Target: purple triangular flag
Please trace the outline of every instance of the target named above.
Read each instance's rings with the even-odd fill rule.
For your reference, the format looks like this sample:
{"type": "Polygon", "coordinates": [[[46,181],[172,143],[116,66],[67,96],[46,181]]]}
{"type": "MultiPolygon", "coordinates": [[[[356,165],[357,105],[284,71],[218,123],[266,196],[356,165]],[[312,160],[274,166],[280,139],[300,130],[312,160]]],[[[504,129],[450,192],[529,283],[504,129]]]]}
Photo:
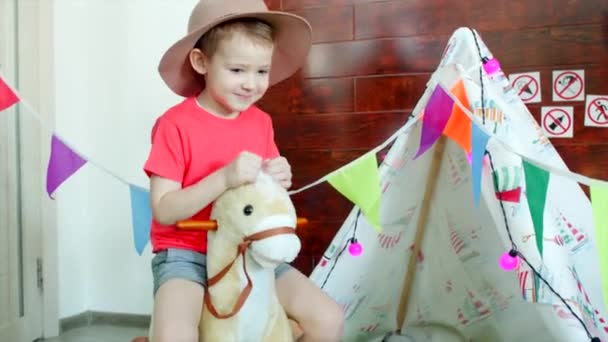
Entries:
{"type": "Polygon", "coordinates": [[[471,137],[472,143],[472,174],[473,190],[475,205],[479,206],[481,187],[481,179],[483,160],[486,150],[487,145],[490,138],[490,136],[488,135],[473,122],[472,129],[472,133],[471,137]]]}
{"type": "Polygon", "coordinates": [[[53,133],[51,145],[51,153],[49,163],[47,169],[47,182],[46,186],[49,197],[53,199],[51,194],[68,178],[82,167],[87,162],[83,158],[73,151],[58,138],[53,133]]]}
{"type": "Polygon", "coordinates": [[[444,91],[442,87],[437,86],[430,98],[425,108],[423,117],[421,137],[419,150],[418,151],[414,158],[415,159],[426,152],[441,136],[446,125],[452,113],[454,102],[452,98],[444,91]]]}

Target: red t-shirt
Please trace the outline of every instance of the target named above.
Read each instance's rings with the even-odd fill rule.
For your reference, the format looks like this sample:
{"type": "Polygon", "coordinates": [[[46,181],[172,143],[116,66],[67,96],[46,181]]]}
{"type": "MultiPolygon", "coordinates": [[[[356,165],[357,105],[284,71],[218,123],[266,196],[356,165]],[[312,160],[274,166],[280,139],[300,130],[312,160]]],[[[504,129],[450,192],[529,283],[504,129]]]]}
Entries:
{"type": "MultiPolygon", "coordinates": [[[[253,105],[234,119],[226,119],[215,116],[202,109],[197,103],[195,97],[190,97],[170,109],[158,118],[152,130],[152,144],[149,156],[144,166],[144,170],[149,177],[153,174],[179,182],[184,188],[194,184],[216,170],[228,164],[243,151],[248,151],[267,159],[277,157],[279,153],[274,141],[272,122],[269,115],[253,105]]],[[[151,229],[151,241],[153,253],[170,248],[188,249],[203,253],[207,251],[207,231],[177,230],[175,225],[165,226],[153,219],[151,229]]],[[[210,218],[211,204],[195,215],[191,219],[206,220],[210,218]]]]}

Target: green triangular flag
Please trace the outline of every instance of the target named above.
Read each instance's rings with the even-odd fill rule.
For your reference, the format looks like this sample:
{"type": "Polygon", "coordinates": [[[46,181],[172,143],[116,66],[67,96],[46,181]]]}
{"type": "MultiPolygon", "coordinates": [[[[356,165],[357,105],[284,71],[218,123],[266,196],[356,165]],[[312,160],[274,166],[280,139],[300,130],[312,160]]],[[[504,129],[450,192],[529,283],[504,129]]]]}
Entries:
{"type": "Polygon", "coordinates": [[[379,232],[381,232],[380,219],[380,198],[381,194],[377,161],[375,153],[368,153],[352,162],[351,164],[328,175],[328,182],[338,191],[352,202],[359,207],[371,225],[379,232]]]}
{"type": "Polygon", "coordinates": [[[595,235],[600,263],[600,273],[604,299],[608,308],[608,186],[591,186],[590,189],[594,220],[595,231],[595,235]]]}
{"type": "Polygon", "coordinates": [[[537,247],[541,256],[543,255],[543,251],[544,211],[550,173],[529,163],[524,160],[523,164],[525,176],[527,200],[533,223],[535,232],[535,236],[537,247]]]}

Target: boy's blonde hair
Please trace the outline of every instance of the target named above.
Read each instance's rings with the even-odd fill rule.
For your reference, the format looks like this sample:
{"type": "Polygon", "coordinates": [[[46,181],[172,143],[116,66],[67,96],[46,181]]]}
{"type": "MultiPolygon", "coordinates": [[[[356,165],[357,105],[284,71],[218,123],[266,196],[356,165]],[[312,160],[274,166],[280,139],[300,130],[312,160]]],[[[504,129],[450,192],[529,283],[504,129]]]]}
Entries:
{"type": "Polygon", "coordinates": [[[202,36],[193,47],[201,50],[208,58],[212,58],[219,46],[220,42],[231,37],[235,33],[241,33],[251,39],[256,43],[271,45],[275,42],[275,31],[273,27],[267,23],[258,19],[250,18],[239,18],[234,20],[228,21],[214,27],[202,36]]]}

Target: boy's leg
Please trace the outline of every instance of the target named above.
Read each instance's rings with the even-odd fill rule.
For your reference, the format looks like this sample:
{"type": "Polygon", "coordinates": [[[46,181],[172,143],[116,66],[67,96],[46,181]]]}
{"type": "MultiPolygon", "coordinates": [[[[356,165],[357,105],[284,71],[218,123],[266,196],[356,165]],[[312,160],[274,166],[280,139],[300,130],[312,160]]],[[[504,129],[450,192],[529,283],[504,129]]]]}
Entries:
{"type": "Polygon", "coordinates": [[[328,342],[339,341],[342,336],[343,328],[343,310],[338,304],[305,276],[295,268],[291,267],[279,275],[276,282],[277,286],[277,293],[280,301],[288,316],[296,321],[300,326],[304,333],[299,341],[304,342],[312,341],[319,342],[328,342]]]}
{"type": "Polygon", "coordinates": [[[188,280],[175,278],[167,281],[159,288],[156,294],[154,304],[152,342],[198,342],[198,329],[203,301],[204,291],[201,285],[188,280]]]}
{"type": "Polygon", "coordinates": [[[152,328],[152,342],[198,342],[198,328],[203,304],[204,290],[203,286],[206,282],[206,257],[202,254],[186,250],[171,249],[159,253],[152,259],[152,270],[154,281],[154,304],[152,328]]]}

